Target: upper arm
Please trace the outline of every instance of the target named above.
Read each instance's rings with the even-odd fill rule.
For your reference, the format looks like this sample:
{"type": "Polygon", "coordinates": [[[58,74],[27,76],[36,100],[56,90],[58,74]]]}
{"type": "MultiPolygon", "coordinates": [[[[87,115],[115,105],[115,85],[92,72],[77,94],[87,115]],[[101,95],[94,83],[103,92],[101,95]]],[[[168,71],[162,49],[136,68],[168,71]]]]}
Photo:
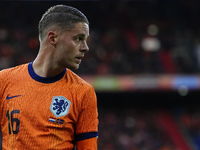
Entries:
{"type": "MultiPolygon", "coordinates": [[[[2,103],[3,103],[3,100],[2,99],[3,99],[3,91],[4,89],[3,89],[4,83],[3,83],[3,75],[2,75],[2,71],[0,71],[0,112],[1,112],[1,109],[2,109],[2,103]]],[[[0,115],[0,118],[1,118],[1,115],[0,115]]],[[[2,114],[0,113],[0,114],[2,114]]]]}
{"type": "Polygon", "coordinates": [[[3,93],[5,90],[7,79],[8,73],[7,75],[6,71],[2,70],[1,72],[0,70],[0,111],[1,109],[1,108],[3,100],[2,101],[3,98],[3,94],[5,93],[3,93]]]}
{"type": "Polygon", "coordinates": [[[2,72],[0,70],[0,105],[1,103],[3,92],[2,93],[3,90],[3,85],[2,72]]]}
{"type": "MultiPolygon", "coordinates": [[[[80,112],[78,121],[76,127],[76,139],[77,143],[87,143],[88,140],[92,140],[92,142],[93,142],[97,141],[93,139],[97,139],[98,133],[98,117],[97,104],[97,100],[95,92],[93,87],[88,90],[87,91],[83,97],[81,106],[81,110],[80,112]]],[[[86,145],[89,146],[91,145],[86,145]]]]}

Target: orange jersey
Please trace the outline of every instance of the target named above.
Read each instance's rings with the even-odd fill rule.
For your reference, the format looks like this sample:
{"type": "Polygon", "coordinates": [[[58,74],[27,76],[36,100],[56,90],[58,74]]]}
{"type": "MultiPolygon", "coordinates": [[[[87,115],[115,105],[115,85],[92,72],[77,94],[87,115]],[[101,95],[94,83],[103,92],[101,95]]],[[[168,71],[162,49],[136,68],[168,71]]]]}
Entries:
{"type": "Polygon", "coordinates": [[[47,78],[41,77],[35,74],[32,67],[32,63],[31,63],[0,71],[0,120],[3,138],[3,150],[22,150],[33,149],[48,150],[46,149],[72,150],[74,146],[77,142],[77,149],[83,150],[84,149],[97,149],[98,121],[97,103],[96,96],[93,87],[68,69],[62,70],[64,71],[55,77],[47,78]]]}

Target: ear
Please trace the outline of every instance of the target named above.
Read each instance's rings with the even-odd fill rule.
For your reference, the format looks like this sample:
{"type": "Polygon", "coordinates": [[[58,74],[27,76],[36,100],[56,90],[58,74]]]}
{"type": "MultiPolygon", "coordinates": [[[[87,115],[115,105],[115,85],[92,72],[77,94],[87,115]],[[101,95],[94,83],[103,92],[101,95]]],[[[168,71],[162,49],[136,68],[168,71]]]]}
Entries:
{"type": "Polygon", "coordinates": [[[53,46],[57,45],[56,44],[57,33],[54,31],[49,31],[47,35],[47,39],[49,43],[53,46]]]}

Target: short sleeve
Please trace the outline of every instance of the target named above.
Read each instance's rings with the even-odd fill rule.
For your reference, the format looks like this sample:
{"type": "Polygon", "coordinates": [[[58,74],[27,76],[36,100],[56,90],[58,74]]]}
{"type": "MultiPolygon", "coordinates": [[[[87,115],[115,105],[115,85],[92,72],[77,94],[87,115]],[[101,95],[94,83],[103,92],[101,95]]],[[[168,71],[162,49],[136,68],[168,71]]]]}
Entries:
{"type": "Polygon", "coordinates": [[[98,117],[97,104],[97,100],[95,92],[93,87],[90,87],[86,92],[83,97],[81,106],[81,110],[80,112],[78,121],[76,125],[76,141],[84,140],[86,139],[93,138],[98,136],[98,117]]]}
{"type": "Polygon", "coordinates": [[[3,93],[3,74],[1,70],[0,72],[0,105],[1,105],[3,93]]]}
{"type": "Polygon", "coordinates": [[[0,111],[1,111],[3,100],[3,96],[4,86],[4,82],[3,78],[4,80],[3,75],[3,71],[0,71],[0,111]]]}

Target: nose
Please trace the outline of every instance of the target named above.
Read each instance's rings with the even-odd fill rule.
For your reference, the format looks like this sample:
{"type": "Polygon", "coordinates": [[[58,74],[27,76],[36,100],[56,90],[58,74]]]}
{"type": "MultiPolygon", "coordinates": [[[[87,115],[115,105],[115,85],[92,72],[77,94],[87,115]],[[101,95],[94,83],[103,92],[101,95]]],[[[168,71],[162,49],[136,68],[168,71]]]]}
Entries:
{"type": "Polygon", "coordinates": [[[86,41],[84,41],[81,46],[81,49],[79,49],[83,52],[88,52],[89,50],[89,48],[86,41]]]}

